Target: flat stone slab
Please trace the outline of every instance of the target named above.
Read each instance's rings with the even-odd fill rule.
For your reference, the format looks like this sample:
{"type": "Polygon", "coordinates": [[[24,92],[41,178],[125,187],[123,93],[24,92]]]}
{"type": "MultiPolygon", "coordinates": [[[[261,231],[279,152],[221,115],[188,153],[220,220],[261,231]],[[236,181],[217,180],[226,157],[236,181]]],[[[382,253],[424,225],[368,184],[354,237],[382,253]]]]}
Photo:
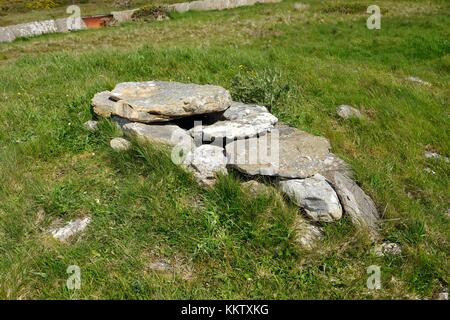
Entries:
{"type": "Polygon", "coordinates": [[[354,181],[344,174],[340,172],[328,172],[325,176],[332,184],[340,200],[346,214],[348,214],[355,225],[359,227],[367,228],[370,232],[372,236],[377,237],[378,235],[378,222],[381,217],[373,201],[354,181]]]}
{"type": "Polygon", "coordinates": [[[344,161],[338,158],[330,152],[330,144],[328,140],[282,124],[277,124],[271,132],[261,137],[234,141],[226,145],[226,151],[230,166],[246,174],[253,175],[262,175],[286,178],[307,178],[319,173],[330,171],[339,171],[348,172],[349,170],[344,161]]]}
{"type": "Polygon", "coordinates": [[[317,174],[312,177],[304,179],[296,179],[280,181],[279,186],[282,192],[286,194],[291,200],[305,210],[308,217],[315,221],[328,222],[336,221],[342,217],[342,208],[340,204],[338,196],[331,186],[322,175],[317,174]]]}
{"type": "Polygon", "coordinates": [[[268,111],[265,107],[256,105],[250,105],[238,102],[233,102],[230,108],[225,111],[223,115],[224,121],[219,121],[211,125],[201,127],[200,131],[197,127],[195,127],[189,131],[195,137],[200,134],[201,134],[204,141],[211,141],[217,139],[241,139],[249,137],[254,137],[270,131],[279,120],[268,111]]]}
{"type": "Polygon", "coordinates": [[[103,92],[101,97],[104,102],[108,100],[106,103],[99,103],[100,97],[94,97],[92,103],[94,107],[94,111],[100,115],[105,114],[113,114],[133,121],[147,123],[165,121],[178,118],[201,114],[205,114],[224,111],[231,106],[231,97],[228,91],[221,87],[210,85],[186,84],[174,82],[154,81],[147,82],[132,82],[120,83],[110,92],[103,92]],[[113,100],[114,104],[108,102],[113,100]]]}
{"type": "Polygon", "coordinates": [[[126,124],[122,127],[126,135],[132,136],[143,142],[156,143],[160,143],[165,144],[171,146],[175,146],[180,144],[187,147],[191,147],[194,142],[191,136],[183,129],[176,125],[172,124],[146,124],[135,122],[126,124]]]}

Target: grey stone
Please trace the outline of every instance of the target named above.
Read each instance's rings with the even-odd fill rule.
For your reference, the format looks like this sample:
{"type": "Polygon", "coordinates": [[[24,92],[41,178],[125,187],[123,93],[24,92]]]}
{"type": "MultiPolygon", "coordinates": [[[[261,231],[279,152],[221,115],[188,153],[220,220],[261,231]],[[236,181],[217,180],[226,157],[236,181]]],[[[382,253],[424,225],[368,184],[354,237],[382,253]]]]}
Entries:
{"type": "Polygon", "coordinates": [[[227,174],[226,166],[227,160],[224,154],[224,148],[212,145],[202,145],[194,150],[193,152],[189,153],[186,159],[185,163],[194,173],[198,181],[202,184],[206,186],[210,186],[214,184],[216,179],[217,174],[227,174]]]}
{"type": "Polygon", "coordinates": [[[193,146],[193,140],[191,136],[183,129],[173,124],[151,124],[151,125],[139,123],[128,123],[123,126],[123,129],[126,135],[135,137],[142,142],[153,143],[159,143],[168,145],[173,146],[180,145],[184,146],[190,150],[193,146]]]}
{"type": "Polygon", "coordinates": [[[351,106],[347,105],[341,105],[337,107],[337,115],[344,119],[355,118],[362,118],[362,116],[361,112],[357,109],[351,106]]]}
{"type": "Polygon", "coordinates": [[[372,199],[351,179],[343,173],[334,171],[335,172],[327,172],[325,176],[332,184],[337,194],[344,209],[345,213],[349,215],[352,221],[356,226],[368,229],[371,235],[376,238],[378,235],[378,222],[381,217],[372,199]]]}
{"type": "Polygon", "coordinates": [[[10,28],[11,27],[0,27],[0,43],[5,42],[10,42],[14,41],[16,37],[10,28]]]}
{"type": "Polygon", "coordinates": [[[96,94],[94,96],[91,102],[94,112],[99,115],[103,117],[109,117],[113,114],[115,113],[116,107],[116,102],[112,100],[109,99],[111,95],[109,91],[104,91],[96,94]]]}
{"type": "MultiPolygon", "coordinates": [[[[147,123],[156,122],[194,115],[218,112],[226,110],[231,104],[231,97],[228,91],[221,87],[210,85],[185,84],[174,82],[162,82],[151,81],[147,82],[130,82],[118,84],[111,93],[103,92],[101,97],[101,101],[112,100],[115,104],[106,103],[106,112],[101,111],[100,115],[110,113],[134,121],[147,123]]],[[[99,104],[93,101],[93,105],[98,104],[94,111],[99,109],[99,104]]]]}
{"type": "Polygon", "coordinates": [[[328,140],[322,137],[318,137],[294,128],[291,128],[281,124],[277,124],[271,132],[261,137],[232,141],[226,145],[226,152],[230,166],[246,174],[253,175],[260,175],[275,176],[285,178],[306,178],[322,172],[337,170],[345,172],[349,172],[348,168],[344,161],[338,158],[330,152],[330,144],[328,140]]]}
{"type": "Polygon", "coordinates": [[[60,241],[66,241],[73,236],[78,233],[83,231],[90,223],[91,222],[91,218],[89,217],[85,217],[87,218],[82,218],[70,221],[70,222],[63,227],[61,228],[57,228],[50,230],[50,232],[54,238],[60,241]]]}
{"type": "Polygon", "coordinates": [[[450,161],[448,157],[444,157],[436,152],[426,151],[424,153],[425,158],[430,159],[435,159],[439,160],[443,159],[446,163],[450,162],[450,161]]]}
{"type": "Polygon", "coordinates": [[[148,268],[154,271],[165,272],[172,271],[173,269],[173,267],[169,264],[163,261],[157,261],[149,264],[148,268]]]}
{"type": "Polygon", "coordinates": [[[416,83],[420,85],[429,86],[431,86],[431,83],[423,80],[417,77],[411,76],[409,77],[408,77],[405,79],[411,82],[416,83]]]}
{"type": "Polygon", "coordinates": [[[190,130],[191,134],[195,137],[199,134],[201,134],[204,141],[209,141],[226,138],[231,140],[236,139],[242,139],[248,137],[254,137],[265,133],[271,130],[278,121],[276,117],[269,113],[267,109],[264,107],[256,105],[249,105],[238,102],[233,102],[230,108],[224,112],[223,117],[227,120],[223,121],[219,121],[211,125],[201,127],[201,131],[196,127],[190,130]]]}
{"type": "Polygon", "coordinates": [[[377,256],[381,257],[387,255],[400,255],[402,252],[401,247],[399,244],[390,242],[386,242],[376,246],[374,251],[377,256]]]}
{"type": "Polygon", "coordinates": [[[304,179],[297,179],[280,181],[279,184],[281,191],[288,195],[291,200],[304,209],[309,218],[315,221],[328,222],[336,221],[342,217],[342,209],[337,194],[323,176],[319,174],[317,174],[312,177],[304,179]]]}
{"type": "Polygon", "coordinates": [[[92,131],[97,131],[98,129],[98,122],[93,120],[89,120],[84,123],[84,126],[87,130],[92,131]]]}
{"type": "Polygon", "coordinates": [[[9,28],[12,32],[16,38],[23,37],[29,37],[36,36],[44,34],[58,32],[57,26],[54,20],[47,20],[43,21],[39,21],[27,23],[11,26],[9,28]]]}
{"type": "Polygon", "coordinates": [[[117,151],[124,151],[128,150],[131,146],[131,143],[127,140],[123,138],[115,138],[111,140],[110,143],[111,148],[112,148],[117,151]]]}
{"type": "Polygon", "coordinates": [[[449,296],[448,292],[440,292],[438,295],[437,300],[449,300],[449,296]]]}
{"type": "Polygon", "coordinates": [[[294,241],[298,244],[305,249],[310,250],[314,248],[317,244],[323,237],[323,230],[319,227],[315,225],[308,223],[299,217],[297,217],[294,222],[294,234],[295,236],[294,241]]]}
{"type": "Polygon", "coordinates": [[[115,21],[119,23],[127,22],[132,20],[132,17],[135,12],[139,10],[140,9],[131,9],[133,10],[115,11],[111,12],[115,21]]]}
{"type": "Polygon", "coordinates": [[[181,13],[189,11],[201,11],[218,10],[222,10],[234,8],[244,6],[249,6],[254,5],[258,3],[277,3],[282,0],[200,0],[190,2],[178,3],[167,6],[170,11],[182,12],[181,13]]]}

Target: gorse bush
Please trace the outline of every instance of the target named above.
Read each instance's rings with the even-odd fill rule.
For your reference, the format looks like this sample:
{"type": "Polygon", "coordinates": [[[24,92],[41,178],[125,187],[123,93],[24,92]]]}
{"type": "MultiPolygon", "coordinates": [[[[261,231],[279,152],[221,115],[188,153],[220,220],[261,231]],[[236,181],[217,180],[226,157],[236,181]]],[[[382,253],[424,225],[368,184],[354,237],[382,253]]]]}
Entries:
{"type": "Polygon", "coordinates": [[[270,110],[286,101],[291,92],[291,88],[289,84],[282,80],[282,76],[280,72],[267,69],[261,71],[249,70],[242,66],[240,66],[239,71],[232,79],[231,93],[234,100],[246,103],[253,103],[263,105],[267,107],[270,110]]]}
{"type": "Polygon", "coordinates": [[[51,0],[36,0],[32,1],[27,1],[25,5],[26,8],[35,10],[44,9],[49,9],[54,8],[60,5],[61,4],[57,1],[51,0]]]}

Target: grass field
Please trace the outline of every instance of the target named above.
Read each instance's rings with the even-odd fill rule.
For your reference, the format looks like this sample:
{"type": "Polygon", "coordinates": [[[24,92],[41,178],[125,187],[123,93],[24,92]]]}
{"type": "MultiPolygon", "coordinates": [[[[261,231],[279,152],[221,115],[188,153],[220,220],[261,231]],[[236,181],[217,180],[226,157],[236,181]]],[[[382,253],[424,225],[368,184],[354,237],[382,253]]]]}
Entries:
{"type": "Polygon", "coordinates": [[[11,299],[264,299],[402,299],[433,298],[449,286],[450,220],[449,216],[450,164],[440,159],[425,159],[424,150],[432,150],[444,156],[450,156],[450,38],[448,1],[376,1],[382,11],[381,30],[368,30],[366,25],[368,1],[302,1],[311,5],[306,11],[294,10],[294,1],[286,0],[279,4],[261,5],[225,11],[173,14],[169,21],[149,23],[129,23],[116,27],[23,39],[0,46],[0,298],[11,299]],[[109,139],[120,134],[108,120],[101,120],[99,133],[85,131],[82,124],[93,117],[89,101],[96,92],[110,89],[118,82],[156,79],[222,85],[239,98],[243,94],[235,86],[237,79],[262,100],[278,92],[270,102],[274,114],[289,125],[329,138],[335,153],[350,163],[360,184],[375,201],[384,218],[381,228],[382,239],[399,243],[403,247],[401,256],[376,257],[367,235],[355,229],[347,218],[325,226],[325,238],[314,251],[303,250],[294,243],[293,224],[299,209],[283,200],[273,187],[270,194],[254,196],[240,189],[241,176],[222,177],[213,190],[201,189],[191,175],[173,165],[165,149],[135,144],[128,153],[116,153],[109,146],[109,139]],[[89,215],[93,221],[82,235],[67,244],[57,243],[46,231],[56,222],[89,215]],[[368,117],[361,120],[340,120],[335,113],[338,104],[349,104],[362,108],[368,117]],[[82,273],[82,289],[73,291],[66,289],[68,265],[79,265],[82,273]],[[374,291],[366,289],[367,269],[371,264],[381,266],[382,288],[374,291]],[[153,272],[148,265],[163,258],[175,266],[172,273],[153,272]],[[433,84],[427,87],[404,79],[413,75],[433,84]]]}

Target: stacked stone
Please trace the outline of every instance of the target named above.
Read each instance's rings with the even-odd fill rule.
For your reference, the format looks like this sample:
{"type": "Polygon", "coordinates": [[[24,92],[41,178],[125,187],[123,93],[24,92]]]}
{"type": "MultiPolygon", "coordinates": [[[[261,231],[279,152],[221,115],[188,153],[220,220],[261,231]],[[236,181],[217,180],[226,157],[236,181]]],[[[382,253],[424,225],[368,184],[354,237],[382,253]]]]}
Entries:
{"type": "Polygon", "coordinates": [[[331,146],[328,140],[283,124],[263,106],[251,105],[233,101],[228,91],[218,86],[149,81],[151,82],[131,82],[118,84],[112,91],[106,91],[96,94],[92,101],[93,110],[99,116],[112,118],[123,130],[125,135],[149,143],[160,143],[173,146],[172,159],[192,171],[200,183],[209,186],[213,185],[217,174],[227,174],[227,169],[234,169],[248,176],[262,176],[271,177],[282,192],[298,205],[310,220],[319,223],[338,221],[345,212],[357,226],[368,229],[373,237],[377,235],[377,224],[380,216],[373,201],[351,178],[351,172],[346,163],[331,152],[331,146]]]}

